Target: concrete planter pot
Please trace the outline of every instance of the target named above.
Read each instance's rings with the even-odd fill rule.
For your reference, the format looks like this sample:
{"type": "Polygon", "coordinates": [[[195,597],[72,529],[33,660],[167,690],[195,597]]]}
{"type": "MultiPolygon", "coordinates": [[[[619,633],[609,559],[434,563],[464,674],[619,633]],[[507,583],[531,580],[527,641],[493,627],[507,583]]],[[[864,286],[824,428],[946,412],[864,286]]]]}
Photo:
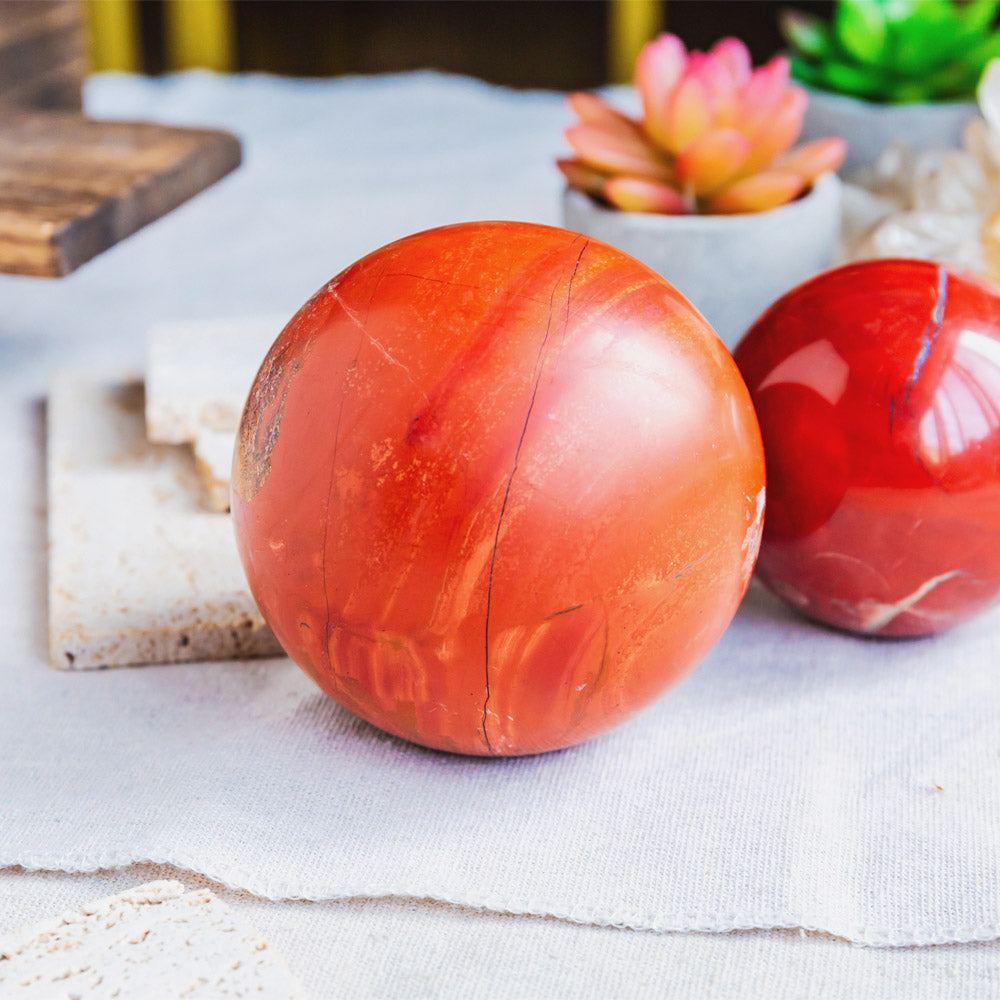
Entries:
{"type": "Polygon", "coordinates": [[[673,216],[624,212],[609,208],[582,193],[571,189],[564,192],[563,217],[566,228],[589,235],[622,249],[665,277],[700,310],[730,350],[761,312],[785,291],[832,264],[840,223],[840,183],[834,174],[821,176],[810,192],[794,202],[765,212],[722,216],[695,215],[673,216]]]}
{"type": "Polygon", "coordinates": [[[879,104],[852,97],[808,89],[809,97],[801,141],[834,135],[843,137],[848,143],[848,153],[841,171],[847,174],[874,161],[886,146],[895,141],[903,141],[917,150],[935,147],[954,147],[959,145],[964,127],[968,120],[978,115],[978,107],[974,101],[952,101],[893,105],[879,104]]]}

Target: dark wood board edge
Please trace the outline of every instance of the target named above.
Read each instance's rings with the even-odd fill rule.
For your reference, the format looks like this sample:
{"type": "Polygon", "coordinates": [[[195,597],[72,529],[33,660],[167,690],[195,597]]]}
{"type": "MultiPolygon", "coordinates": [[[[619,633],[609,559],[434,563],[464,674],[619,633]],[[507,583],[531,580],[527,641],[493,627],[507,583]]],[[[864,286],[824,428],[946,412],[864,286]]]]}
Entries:
{"type": "Polygon", "coordinates": [[[67,275],[102,252],[168,213],[227,175],[241,163],[242,153],[238,139],[232,134],[214,130],[183,129],[185,133],[200,139],[186,155],[179,158],[168,171],[158,173],[119,196],[107,199],[90,213],[55,227],[48,244],[7,238],[0,247],[0,272],[39,277],[59,277],[67,275]]]}

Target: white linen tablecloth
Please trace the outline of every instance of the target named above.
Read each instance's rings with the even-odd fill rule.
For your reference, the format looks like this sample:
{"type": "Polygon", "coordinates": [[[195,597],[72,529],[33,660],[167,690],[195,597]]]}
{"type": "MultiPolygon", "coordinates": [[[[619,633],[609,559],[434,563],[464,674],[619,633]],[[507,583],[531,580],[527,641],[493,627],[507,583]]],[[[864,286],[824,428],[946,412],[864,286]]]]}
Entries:
{"type": "Polygon", "coordinates": [[[632,723],[587,745],[547,756],[510,761],[468,760],[418,749],[378,733],[326,699],[286,660],[61,674],[45,664],[43,393],[55,366],[141,370],[145,330],[156,321],[293,312],[318,286],[361,254],[410,231],[471,218],[512,218],[557,224],[560,177],[552,165],[568,115],[559,95],[505,91],[465,79],[426,74],[310,83],[193,73],[156,81],[108,75],[89,81],[87,99],[92,114],[229,127],[244,140],[245,164],[236,174],[63,281],[0,278],[0,868],[0,931],[164,872],[208,880],[274,939],[315,996],[605,996],[636,992],[675,996],[899,996],[1000,995],[1000,616],[995,612],[939,638],[910,642],[871,642],[823,630],[795,618],[756,586],[721,643],[689,679],[632,723]]]}

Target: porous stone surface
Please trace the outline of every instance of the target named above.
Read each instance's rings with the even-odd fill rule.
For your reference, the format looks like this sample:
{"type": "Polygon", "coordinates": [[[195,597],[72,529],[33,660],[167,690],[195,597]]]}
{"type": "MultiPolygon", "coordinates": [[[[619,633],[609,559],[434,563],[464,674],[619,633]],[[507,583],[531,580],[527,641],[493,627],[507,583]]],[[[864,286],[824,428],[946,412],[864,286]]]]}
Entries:
{"type": "Polygon", "coordinates": [[[262,1000],[294,1000],[305,997],[301,987],[278,954],[251,928],[206,889],[187,890],[180,882],[158,880],[16,932],[0,940],[0,995],[11,1000],[43,1000],[79,998],[90,1000],[171,1000],[219,1000],[252,997],[262,1000]]]}
{"type": "Polygon", "coordinates": [[[217,512],[225,512],[229,510],[230,502],[230,485],[233,453],[235,442],[235,431],[205,430],[199,432],[192,446],[197,472],[201,481],[204,498],[210,509],[217,512]]]}
{"type": "Polygon", "coordinates": [[[203,431],[227,432],[235,435],[245,400],[256,371],[287,318],[271,316],[240,319],[158,324],[150,329],[147,342],[146,391],[146,423],[149,440],[162,443],[194,443],[203,431]]]}
{"type": "Polygon", "coordinates": [[[205,508],[191,450],[183,446],[150,444],[145,435],[143,385],[137,378],[87,376],[67,373],[54,378],[48,406],[49,588],[50,653],[54,665],[68,669],[279,654],[280,648],[255,607],[239,563],[230,520],[205,508]]]}
{"type": "Polygon", "coordinates": [[[250,384],[272,341],[284,325],[284,318],[275,316],[225,320],[161,323],[151,328],[147,338],[147,354],[145,418],[148,439],[156,443],[189,444],[194,452],[196,469],[201,481],[201,496],[208,509],[218,512],[228,511],[231,464],[236,431],[250,384]]]}

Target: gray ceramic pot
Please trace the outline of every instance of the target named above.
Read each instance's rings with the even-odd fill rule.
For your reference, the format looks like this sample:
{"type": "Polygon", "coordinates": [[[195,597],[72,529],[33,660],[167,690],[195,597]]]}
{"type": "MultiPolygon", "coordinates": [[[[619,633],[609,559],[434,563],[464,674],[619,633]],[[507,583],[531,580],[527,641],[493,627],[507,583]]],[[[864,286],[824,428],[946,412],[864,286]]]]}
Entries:
{"type": "Polygon", "coordinates": [[[562,215],[566,228],[589,235],[624,250],[664,276],[700,310],[730,350],[761,312],[785,291],[832,264],[840,222],[840,183],[834,174],[821,176],[810,192],[795,202],[765,212],[720,216],[697,215],[675,216],[624,212],[608,208],[576,190],[565,191],[562,215]]]}
{"type": "Polygon", "coordinates": [[[841,136],[848,141],[848,153],[841,172],[847,174],[859,167],[872,163],[887,145],[894,141],[904,141],[916,150],[936,147],[953,147],[959,145],[963,129],[968,120],[979,114],[975,101],[955,101],[893,105],[877,104],[856,98],[810,89],[801,141],[830,136],[841,136]]]}

